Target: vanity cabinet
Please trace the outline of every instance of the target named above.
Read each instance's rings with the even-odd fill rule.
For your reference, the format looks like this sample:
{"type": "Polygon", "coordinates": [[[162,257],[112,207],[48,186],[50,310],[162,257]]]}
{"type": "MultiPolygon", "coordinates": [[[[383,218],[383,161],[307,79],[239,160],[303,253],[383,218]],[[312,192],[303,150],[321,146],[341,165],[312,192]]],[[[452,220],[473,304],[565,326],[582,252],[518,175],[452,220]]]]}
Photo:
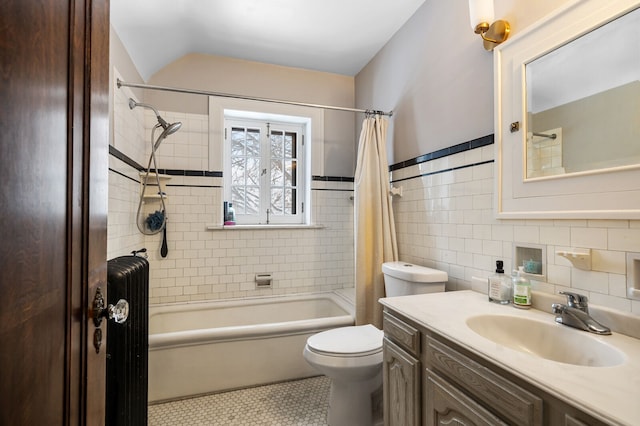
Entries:
{"type": "Polygon", "coordinates": [[[383,325],[385,335],[383,347],[384,415],[386,426],[403,426],[418,425],[429,426],[454,424],[467,426],[498,425],[538,426],[579,426],[586,425],[599,426],[605,424],[539,388],[466,349],[461,347],[423,325],[407,318],[385,306],[383,325]]]}

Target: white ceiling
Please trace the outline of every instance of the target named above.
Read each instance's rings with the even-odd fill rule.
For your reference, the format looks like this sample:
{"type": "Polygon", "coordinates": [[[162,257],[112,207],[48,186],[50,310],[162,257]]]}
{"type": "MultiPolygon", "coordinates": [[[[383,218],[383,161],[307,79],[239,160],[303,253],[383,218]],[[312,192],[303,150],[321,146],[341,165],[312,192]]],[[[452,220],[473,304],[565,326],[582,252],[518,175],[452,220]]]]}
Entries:
{"type": "Polygon", "coordinates": [[[111,22],[141,75],[145,81],[164,66],[188,53],[203,53],[347,75],[356,75],[426,0],[181,0],[111,0],[111,22]]]}

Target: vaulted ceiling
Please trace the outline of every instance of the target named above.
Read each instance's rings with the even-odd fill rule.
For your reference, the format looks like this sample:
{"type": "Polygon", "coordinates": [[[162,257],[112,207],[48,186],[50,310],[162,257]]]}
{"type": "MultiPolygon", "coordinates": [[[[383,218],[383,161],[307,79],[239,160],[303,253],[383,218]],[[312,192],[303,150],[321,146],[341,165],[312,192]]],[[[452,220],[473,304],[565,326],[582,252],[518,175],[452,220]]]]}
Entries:
{"type": "Polygon", "coordinates": [[[163,67],[188,53],[203,53],[347,75],[356,75],[415,12],[425,0],[219,0],[111,0],[111,23],[145,81],[163,67]]]}

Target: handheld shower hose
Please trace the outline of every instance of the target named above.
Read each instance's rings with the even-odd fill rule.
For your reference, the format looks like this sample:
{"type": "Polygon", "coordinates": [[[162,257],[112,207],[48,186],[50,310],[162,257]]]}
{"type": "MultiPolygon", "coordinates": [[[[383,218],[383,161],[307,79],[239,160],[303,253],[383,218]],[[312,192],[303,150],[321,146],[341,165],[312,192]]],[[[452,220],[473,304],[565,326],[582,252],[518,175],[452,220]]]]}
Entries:
{"type": "Polygon", "coordinates": [[[137,102],[130,98],[129,101],[129,107],[132,109],[139,106],[150,109],[155,113],[158,123],[153,127],[151,135],[151,152],[143,181],[142,183],[143,187],[140,196],[136,216],[136,224],[138,229],[142,234],[149,235],[154,235],[165,230],[167,219],[165,201],[164,203],[165,194],[163,191],[157,171],[158,170],[155,153],[163,140],[168,136],[178,131],[183,126],[181,122],[168,123],[160,116],[158,112],[153,106],[146,104],[137,102]],[[144,196],[151,171],[151,166],[153,162],[153,169],[156,170],[155,178],[159,193],[161,208],[162,220],[161,224],[158,228],[147,231],[144,226],[144,220],[141,224],[140,214],[144,200],[144,196]],[[161,127],[163,131],[154,142],[155,133],[161,127]]]}

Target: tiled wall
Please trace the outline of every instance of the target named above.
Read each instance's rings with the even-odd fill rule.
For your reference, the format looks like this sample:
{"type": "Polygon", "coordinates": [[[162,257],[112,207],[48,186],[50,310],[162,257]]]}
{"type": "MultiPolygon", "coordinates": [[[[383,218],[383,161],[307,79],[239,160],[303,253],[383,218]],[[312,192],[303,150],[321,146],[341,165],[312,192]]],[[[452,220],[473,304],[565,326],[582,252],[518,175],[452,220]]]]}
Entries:
{"type": "Polygon", "coordinates": [[[145,246],[145,237],[138,230],[135,223],[135,214],[138,204],[140,187],[138,170],[110,154],[109,159],[109,188],[108,211],[107,254],[108,259],[128,254],[145,246]]]}
{"type": "MultiPolygon", "coordinates": [[[[160,235],[145,237],[137,231],[134,221],[140,187],[137,167],[147,164],[150,130],[156,119],[146,111],[135,120],[120,119],[132,127],[129,131],[116,130],[114,144],[124,150],[138,138],[145,149],[131,147],[127,151],[138,157],[132,165],[112,155],[110,165],[108,256],[112,258],[146,246],[149,251],[151,266],[151,303],[227,298],[338,289],[353,287],[353,182],[314,180],[312,184],[313,216],[320,229],[270,230],[210,230],[208,226],[220,223],[223,179],[206,171],[207,117],[161,112],[168,121],[182,120],[183,128],[163,142],[158,153],[158,166],[201,176],[172,176],[165,190],[168,194],[168,257],[160,258],[160,235]],[[255,273],[273,273],[273,288],[256,290],[254,281],[255,273]],[[146,130],[136,130],[143,124],[146,130]]],[[[493,212],[494,180],[494,144],[469,144],[465,148],[451,147],[445,155],[438,158],[429,154],[393,167],[392,178],[394,186],[403,186],[403,197],[393,197],[400,259],[448,271],[450,277],[447,290],[472,288],[486,293],[486,287],[474,281],[474,277],[483,279],[493,272],[496,259],[503,259],[507,271],[513,269],[513,243],[531,244],[546,247],[546,282],[533,281],[534,289],[548,293],[570,288],[587,294],[593,303],[640,314],[640,302],[626,298],[626,253],[640,251],[640,221],[618,220],[497,220],[493,212]],[[591,272],[575,269],[566,258],[555,255],[556,251],[578,248],[592,248],[593,264],[591,272]]]]}
{"type": "Polygon", "coordinates": [[[126,118],[127,114],[138,114],[140,107],[130,111],[124,99],[114,101],[115,124],[130,128],[114,130],[114,148],[110,157],[108,237],[108,259],[129,253],[146,246],[151,264],[150,287],[150,304],[331,290],[353,287],[354,279],[353,230],[353,182],[336,179],[319,179],[312,182],[312,218],[319,227],[303,229],[210,229],[221,223],[223,194],[221,173],[205,170],[208,163],[208,119],[206,115],[159,112],[167,122],[182,121],[183,127],[163,141],[157,153],[158,169],[167,169],[171,176],[164,189],[166,193],[168,254],[165,259],[160,256],[161,234],[145,237],[136,229],[135,220],[140,188],[139,167],[147,166],[152,126],[157,122],[148,110],[133,120],[126,118]],[[255,289],[255,273],[271,273],[273,278],[272,289],[255,289]],[[119,155],[125,150],[138,158],[119,155]],[[145,145],[144,149],[129,147],[130,144],[145,145]]]}
{"type": "Polygon", "coordinates": [[[392,173],[393,186],[403,186],[403,198],[393,197],[400,256],[402,260],[446,270],[450,274],[447,290],[470,289],[486,293],[486,285],[475,284],[473,277],[485,278],[494,271],[496,259],[504,259],[506,272],[512,270],[513,243],[535,244],[546,247],[547,282],[532,281],[534,290],[554,293],[569,288],[589,296],[591,302],[618,310],[640,314],[640,302],[626,298],[626,252],[640,252],[640,220],[499,220],[494,218],[493,208],[494,186],[494,145],[490,144],[419,163],[396,166],[392,173]],[[586,271],[574,268],[568,260],[555,254],[557,250],[569,250],[573,248],[592,248],[592,271],[586,271]]]}
{"type": "Polygon", "coordinates": [[[159,236],[148,238],[147,246],[151,249],[151,303],[229,298],[331,290],[353,286],[353,240],[352,207],[349,196],[352,192],[339,189],[352,184],[331,185],[336,190],[313,190],[313,197],[316,210],[317,223],[326,227],[321,229],[243,229],[207,230],[207,226],[214,223],[215,212],[221,204],[221,188],[205,188],[190,186],[168,187],[172,200],[176,199],[176,213],[171,213],[172,208],[168,207],[170,220],[168,228],[169,254],[166,259],[161,259],[158,253],[160,242],[159,236]],[[255,275],[259,273],[271,273],[273,278],[272,289],[256,289],[255,275]]]}
{"type": "MultiPolygon", "coordinates": [[[[177,132],[164,139],[156,153],[156,160],[160,169],[165,168],[187,170],[208,170],[208,143],[209,139],[208,124],[209,119],[207,115],[170,112],[162,112],[161,115],[168,123],[181,122],[182,126],[177,132]]],[[[145,133],[148,139],[152,127],[157,124],[156,116],[148,112],[145,116],[145,133]]],[[[146,152],[147,158],[150,153],[150,143],[146,152]]],[[[156,131],[156,137],[162,132],[156,131]]],[[[146,167],[147,163],[142,164],[146,167]]]]}
{"type": "Polygon", "coordinates": [[[113,138],[111,142],[110,151],[116,150],[121,154],[119,158],[113,155],[109,155],[109,184],[107,254],[108,259],[127,254],[144,247],[144,237],[137,229],[135,222],[135,214],[138,205],[140,188],[140,178],[138,169],[143,162],[146,166],[147,151],[150,147],[149,134],[145,132],[145,109],[141,108],[130,109],[128,105],[129,98],[135,97],[129,88],[125,88],[113,90],[113,138]]]}

